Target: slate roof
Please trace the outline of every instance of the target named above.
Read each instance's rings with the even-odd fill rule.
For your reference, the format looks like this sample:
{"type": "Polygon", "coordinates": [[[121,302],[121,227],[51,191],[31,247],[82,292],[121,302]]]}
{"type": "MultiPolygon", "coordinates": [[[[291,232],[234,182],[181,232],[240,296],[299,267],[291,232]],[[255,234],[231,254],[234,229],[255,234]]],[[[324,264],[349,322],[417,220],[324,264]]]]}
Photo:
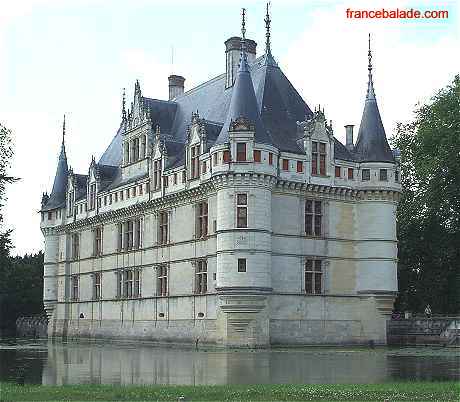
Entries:
{"type": "Polygon", "coordinates": [[[48,200],[44,206],[43,205],[42,211],[47,211],[64,206],[65,204],[66,193],[68,177],[69,170],[68,169],[67,159],[66,155],[64,142],[62,142],[60,155],[59,156],[55,177],[51,193],[48,200]]]}

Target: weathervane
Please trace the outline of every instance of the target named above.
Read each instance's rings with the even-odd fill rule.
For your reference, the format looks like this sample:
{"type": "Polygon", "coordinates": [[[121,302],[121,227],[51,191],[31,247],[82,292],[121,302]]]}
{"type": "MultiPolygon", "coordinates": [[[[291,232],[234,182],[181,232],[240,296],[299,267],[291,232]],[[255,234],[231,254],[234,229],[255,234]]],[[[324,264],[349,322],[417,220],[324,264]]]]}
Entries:
{"type": "Polygon", "coordinates": [[[267,55],[271,54],[270,37],[270,25],[271,21],[269,12],[269,8],[271,4],[269,0],[266,5],[266,15],[264,21],[265,21],[266,33],[266,53],[267,55]]]}

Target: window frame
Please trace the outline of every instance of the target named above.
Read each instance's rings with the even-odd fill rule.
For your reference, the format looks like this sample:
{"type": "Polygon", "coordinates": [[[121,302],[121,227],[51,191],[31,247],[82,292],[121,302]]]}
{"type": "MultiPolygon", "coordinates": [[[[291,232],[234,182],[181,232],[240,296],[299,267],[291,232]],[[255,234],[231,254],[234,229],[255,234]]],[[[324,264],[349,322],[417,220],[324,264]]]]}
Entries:
{"type": "Polygon", "coordinates": [[[157,296],[159,296],[163,297],[168,296],[169,292],[168,278],[169,268],[166,264],[161,264],[156,267],[157,285],[157,296]]]}
{"type": "Polygon", "coordinates": [[[79,299],[79,275],[75,274],[74,274],[72,275],[71,276],[71,301],[78,301],[79,299]]]}
{"type": "Polygon", "coordinates": [[[101,294],[102,286],[102,276],[101,272],[97,272],[93,274],[93,295],[92,299],[95,300],[101,300],[102,296],[101,294]]]}
{"type": "Polygon", "coordinates": [[[259,163],[261,163],[261,151],[259,150],[253,150],[253,158],[254,162],[259,163]]]}
{"type": "Polygon", "coordinates": [[[237,272],[239,273],[243,273],[247,272],[247,259],[245,258],[238,258],[237,261],[237,272]]]}
{"type": "Polygon", "coordinates": [[[285,171],[289,171],[289,159],[283,158],[282,161],[282,170],[285,171]]]}
{"type": "Polygon", "coordinates": [[[97,257],[103,255],[103,228],[104,227],[100,226],[95,228],[93,233],[94,237],[94,250],[93,255],[97,257]]]}
{"type": "Polygon", "coordinates": [[[243,142],[237,142],[236,145],[236,161],[239,162],[246,162],[247,160],[247,143],[243,142]]]}
{"type": "Polygon", "coordinates": [[[335,169],[335,178],[341,178],[341,174],[342,170],[341,166],[337,166],[336,164],[334,171],[335,169]]]}
{"type": "Polygon", "coordinates": [[[197,214],[196,216],[197,234],[197,238],[203,238],[207,237],[208,233],[208,220],[209,206],[207,201],[202,201],[197,204],[196,209],[197,214]]]}
{"type": "Polygon", "coordinates": [[[236,196],[236,228],[248,228],[248,193],[237,193],[236,196]],[[239,222],[244,219],[244,224],[239,222]],[[243,200],[244,197],[244,202],[243,200]]]}
{"type": "Polygon", "coordinates": [[[158,215],[158,242],[161,246],[162,245],[168,244],[169,230],[169,215],[168,211],[160,211],[158,215]]]}
{"type": "Polygon", "coordinates": [[[324,295],[324,273],[323,264],[324,260],[316,258],[307,258],[304,262],[304,290],[305,294],[310,295],[324,295]],[[318,281],[319,283],[319,289],[318,286],[318,281]]]}
{"type": "Polygon", "coordinates": [[[388,181],[388,169],[384,168],[380,168],[379,171],[379,181],[388,181]]]}
{"type": "Polygon", "coordinates": [[[354,180],[354,168],[350,168],[350,166],[347,170],[347,176],[348,180],[354,180]]]}
{"type": "Polygon", "coordinates": [[[202,295],[207,293],[208,288],[207,283],[208,276],[207,259],[200,259],[195,262],[195,286],[194,293],[202,295]]]}
{"type": "Polygon", "coordinates": [[[361,170],[361,180],[364,181],[370,181],[371,171],[369,168],[366,168],[361,170]]]}
{"type": "Polygon", "coordinates": [[[303,161],[297,161],[296,166],[296,172],[299,173],[303,173],[303,161]]]}
{"type": "Polygon", "coordinates": [[[306,199],[304,206],[304,228],[306,236],[315,237],[322,237],[324,232],[323,228],[324,222],[324,203],[322,200],[312,199],[306,199]]]}

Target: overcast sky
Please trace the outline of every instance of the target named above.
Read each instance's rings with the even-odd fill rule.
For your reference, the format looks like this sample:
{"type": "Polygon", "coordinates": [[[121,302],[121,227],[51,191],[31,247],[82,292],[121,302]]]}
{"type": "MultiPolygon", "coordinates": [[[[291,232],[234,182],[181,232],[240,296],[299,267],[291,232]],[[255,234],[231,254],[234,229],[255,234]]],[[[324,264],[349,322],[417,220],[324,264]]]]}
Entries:
{"type": "MultiPolygon", "coordinates": [[[[122,88],[127,87],[128,101],[132,98],[135,79],[139,79],[144,96],[167,99],[167,77],[171,72],[185,76],[186,90],[225,71],[224,40],[240,32],[240,7],[247,7],[247,36],[258,42],[258,55],[264,51],[264,1],[164,1],[16,0],[2,3],[0,18],[0,121],[14,132],[15,152],[11,173],[22,180],[8,187],[5,215],[6,226],[13,229],[14,254],[39,251],[43,243],[38,212],[42,193],[51,190],[61,141],[62,114],[67,116],[66,146],[69,163],[75,172],[86,174],[93,154],[98,159],[111,140],[120,122],[122,88]],[[174,50],[174,64],[170,63],[172,46],[174,50]]],[[[279,65],[310,107],[320,104],[325,107],[326,117],[332,120],[336,138],[344,140],[344,124],[359,125],[367,83],[367,33],[371,32],[373,39],[374,80],[378,102],[388,137],[392,137],[396,122],[410,120],[415,104],[427,101],[435,91],[449,83],[460,69],[460,23],[458,1],[314,1],[272,0],[272,52],[279,65]],[[345,9],[383,8],[448,9],[448,20],[346,20],[345,9]]]]}

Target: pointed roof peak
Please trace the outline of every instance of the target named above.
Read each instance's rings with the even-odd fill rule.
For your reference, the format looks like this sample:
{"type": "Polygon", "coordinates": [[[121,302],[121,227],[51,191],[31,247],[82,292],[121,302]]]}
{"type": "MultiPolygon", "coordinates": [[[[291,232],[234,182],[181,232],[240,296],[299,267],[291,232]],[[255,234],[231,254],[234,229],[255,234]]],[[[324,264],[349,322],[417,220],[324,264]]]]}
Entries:
{"type": "Polygon", "coordinates": [[[387,162],[394,163],[394,157],[388,143],[377,103],[373,86],[372,67],[372,56],[370,35],[369,33],[368,64],[368,85],[364,108],[356,144],[353,150],[361,162],[387,162]]]}

